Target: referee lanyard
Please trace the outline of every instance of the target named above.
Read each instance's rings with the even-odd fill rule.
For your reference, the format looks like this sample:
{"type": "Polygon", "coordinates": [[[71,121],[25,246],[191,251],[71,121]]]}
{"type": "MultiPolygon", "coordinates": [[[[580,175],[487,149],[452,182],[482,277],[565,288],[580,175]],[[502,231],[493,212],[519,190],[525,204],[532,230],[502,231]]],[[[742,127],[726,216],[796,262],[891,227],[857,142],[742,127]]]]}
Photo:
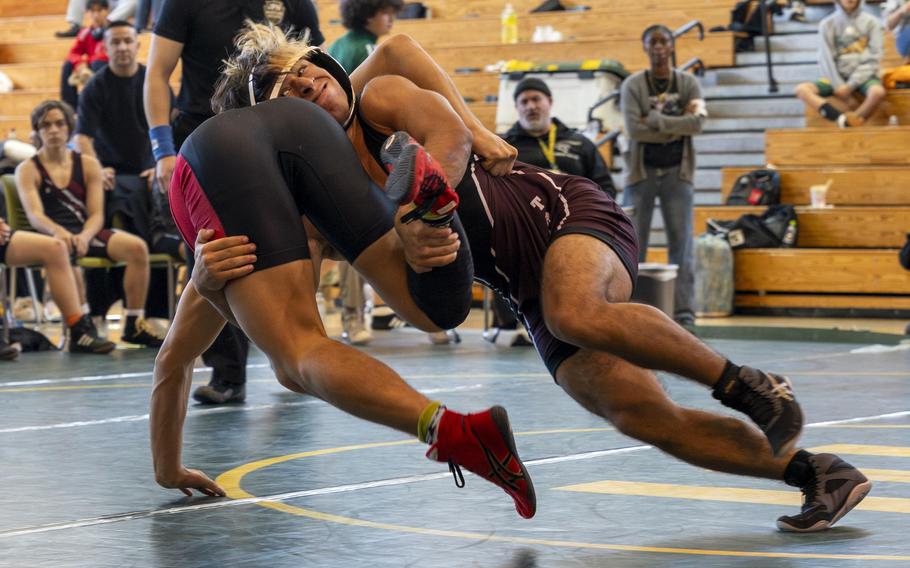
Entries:
{"type": "Polygon", "coordinates": [[[557,128],[555,124],[551,124],[548,137],[548,143],[546,146],[541,139],[537,138],[538,143],[545,157],[548,161],[550,166],[550,170],[556,173],[560,172],[555,159],[555,145],[557,128]]]}

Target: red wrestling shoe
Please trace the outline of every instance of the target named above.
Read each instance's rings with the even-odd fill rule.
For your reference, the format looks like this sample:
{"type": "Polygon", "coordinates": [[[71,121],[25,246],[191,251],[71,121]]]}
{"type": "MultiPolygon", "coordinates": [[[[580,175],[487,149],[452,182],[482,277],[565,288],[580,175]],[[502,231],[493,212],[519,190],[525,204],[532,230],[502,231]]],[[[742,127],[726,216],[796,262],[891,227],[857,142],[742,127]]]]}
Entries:
{"type": "Polygon", "coordinates": [[[381,156],[383,163],[389,174],[385,187],[388,197],[400,205],[412,203],[416,208],[401,218],[405,223],[418,219],[435,226],[444,226],[448,225],[459,202],[458,196],[448,183],[444,172],[437,162],[427,153],[425,149],[405,132],[399,131],[390,136],[383,145],[381,156]]]}
{"type": "Polygon", "coordinates": [[[532,481],[517,453],[506,410],[498,405],[482,413],[462,415],[447,409],[439,421],[436,443],[432,445],[426,455],[429,459],[448,463],[458,487],[464,487],[464,480],[459,465],[497,485],[513,498],[517,512],[524,518],[532,518],[536,512],[536,497],[532,481]]]}

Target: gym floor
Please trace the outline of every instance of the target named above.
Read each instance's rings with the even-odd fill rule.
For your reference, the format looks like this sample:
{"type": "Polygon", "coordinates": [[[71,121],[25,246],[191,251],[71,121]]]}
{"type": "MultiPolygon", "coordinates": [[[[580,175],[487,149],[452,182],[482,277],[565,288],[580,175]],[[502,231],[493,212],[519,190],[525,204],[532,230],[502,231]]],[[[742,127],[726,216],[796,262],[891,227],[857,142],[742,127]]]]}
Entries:
{"type": "MultiPolygon", "coordinates": [[[[423,458],[425,447],[394,431],[349,417],[324,403],[282,390],[261,354],[251,355],[247,403],[219,408],[190,406],[185,433],[184,463],[215,476],[230,495],[226,498],[185,497],[154,484],[148,445],[148,403],[154,354],[151,350],[119,350],[109,357],[75,356],[59,353],[24,354],[17,363],[0,363],[0,566],[18,568],[52,566],[82,567],[385,566],[453,567],[734,566],[751,567],[909,565],[910,551],[910,344],[870,346],[877,338],[843,331],[812,340],[733,339],[737,334],[720,331],[708,342],[733,360],[790,376],[809,423],[801,443],[810,450],[835,452],[864,471],[875,483],[870,497],[828,532],[805,535],[784,534],[775,530],[775,518],[799,510],[800,493],[780,483],[721,474],[688,466],[619,433],[575,404],[552,381],[532,350],[491,345],[481,340],[479,330],[466,330],[461,344],[434,348],[422,334],[407,330],[381,332],[366,351],[391,365],[418,389],[456,409],[474,412],[497,402],[508,408],[519,448],[537,487],[539,510],[534,520],[519,519],[509,498],[497,488],[466,473],[467,487],[458,490],[446,466],[423,458]]],[[[685,405],[727,412],[701,387],[668,375],[662,379],[672,397],[685,405]]],[[[199,368],[198,385],[207,381],[207,371],[199,368]]]]}

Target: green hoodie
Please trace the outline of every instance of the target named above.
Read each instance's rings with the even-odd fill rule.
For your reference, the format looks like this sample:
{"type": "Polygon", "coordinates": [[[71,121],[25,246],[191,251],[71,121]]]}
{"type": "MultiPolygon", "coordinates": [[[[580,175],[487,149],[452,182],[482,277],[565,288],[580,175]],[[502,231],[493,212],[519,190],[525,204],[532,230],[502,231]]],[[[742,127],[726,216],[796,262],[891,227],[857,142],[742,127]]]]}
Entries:
{"type": "Polygon", "coordinates": [[[376,35],[364,29],[350,29],[345,35],[337,39],[328,49],[328,53],[339,62],[348,74],[352,73],[372,52],[375,48],[378,39],[376,35]]]}

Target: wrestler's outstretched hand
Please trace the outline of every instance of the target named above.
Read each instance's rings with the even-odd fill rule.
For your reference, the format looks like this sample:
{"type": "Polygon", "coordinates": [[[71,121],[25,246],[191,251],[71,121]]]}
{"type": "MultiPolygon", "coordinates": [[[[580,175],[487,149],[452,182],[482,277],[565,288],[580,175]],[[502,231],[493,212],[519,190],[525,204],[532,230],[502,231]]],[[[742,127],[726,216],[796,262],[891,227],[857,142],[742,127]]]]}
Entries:
{"type": "Polygon", "coordinates": [[[446,227],[435,227],[418,220],[407,223],[401,223],[401,217],[410,211],[414,206],[409,204],[399,208],[396,217],[395,228],[403,244],[406,261],[416,273],[428,272],[433,268],[447,265],[455,260],[461,243],[457,233],[446,227]]]}
{"type": "Polygon", "coordinates": [[[172,478],[158,481],[159,485],[166,488],[178,489],[187,496],[192,496],[192,488],[205,495],[222,497],[226,495],[224,490],[204,473],[198,470],[182,467],[180,471],[172,478]]]}
{"type": "Polygon", "coordinates": [[[484,128],[472,132],[473,136],[472,151],[481,157],[481,166],[494,176],[502,176],[510,173],[518,154],[517,150],[498,136],[484,128]]]}
{"type": "Polygon", "coordinates": [[[209,229],[201,229],[197,235],[194,254],[195,264],[192,277],[197,289],[219,290],[223,288],[228,281],[247,275],[253,271],[253,264],[256,260],[255,251],[255,244],[249,242],[249,238],[245,236],[238,236],[226,237],[211,241],[214,231],[209,229]]]}

